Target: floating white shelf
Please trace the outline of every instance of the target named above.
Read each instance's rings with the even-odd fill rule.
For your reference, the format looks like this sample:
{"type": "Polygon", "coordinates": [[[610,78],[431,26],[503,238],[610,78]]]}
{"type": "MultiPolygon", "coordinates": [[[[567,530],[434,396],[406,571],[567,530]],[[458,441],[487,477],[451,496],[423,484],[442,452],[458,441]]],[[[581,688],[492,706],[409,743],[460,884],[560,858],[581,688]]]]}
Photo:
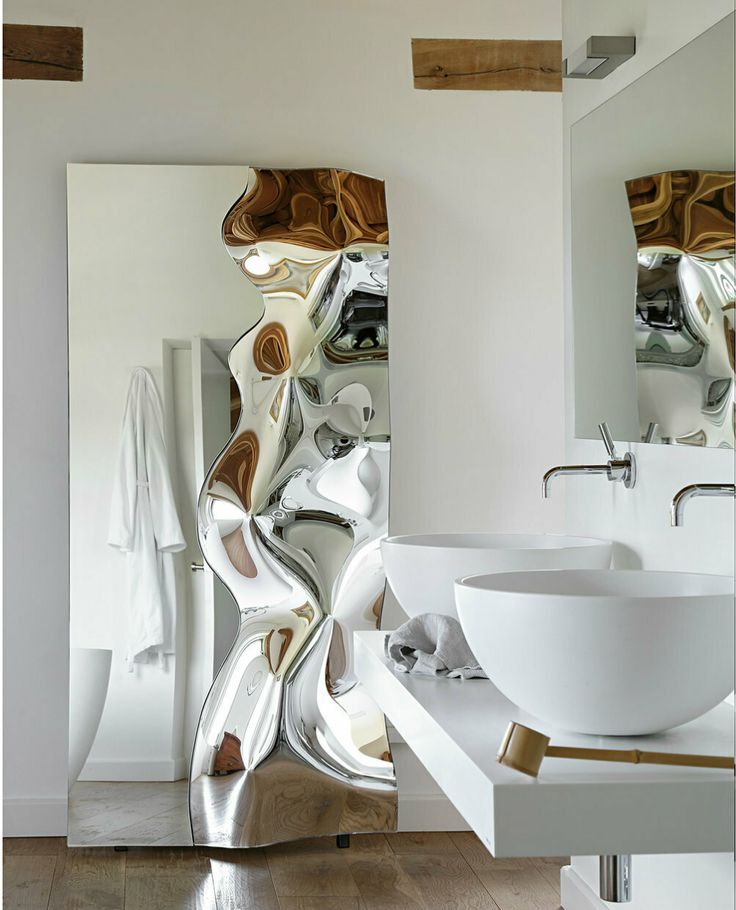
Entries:
{"type": "Polygon", "coordinates": [[[385,631],[355,633],[355,667],[359,679],[424,766],[494,856],[503,857],[632,853],[639,854],[728,852],[734,848],[734,775],[730,771],[662,766],[630,765],[546,758],[536,780],[499,765],[495,756],[507,725],[512,719],[546,733],[555,744],[721,755],[734,754],[734,709],[725,703],[691,723],[657,735],[632,738],[583,736],[555,730],[513,706],[488,680],[437,680],[395,673],[383,654],[385,631]]]}

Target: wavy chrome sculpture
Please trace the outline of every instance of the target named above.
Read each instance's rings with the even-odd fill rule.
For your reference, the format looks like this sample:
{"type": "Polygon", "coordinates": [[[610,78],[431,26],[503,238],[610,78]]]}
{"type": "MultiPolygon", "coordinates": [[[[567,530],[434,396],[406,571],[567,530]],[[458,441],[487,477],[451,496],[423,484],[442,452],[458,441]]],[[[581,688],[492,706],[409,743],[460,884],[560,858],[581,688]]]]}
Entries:
{"type": "Polygon", "coordinates": [[[385,582],[378,544],[387,531],[390,438],[387,323],[388,233],[383,181],[336,169],[273,170],[251,168],[245,192],[225,218],[222,237],[230,255],[263,295],[263,317],[235,343],[228,361],[240,391],[242,410],[236,431],[208,475],[199,499],[198,528],[204,558],[232,593],[240,612],[240,630],[205,702],[194,747],[190,783],[190,810],[195,844],[234,847],[256,846],[309,836],[395,829],[397,809],[396,785],[383,716],[352,675],[352,632],[379,626],[385,582]]]}

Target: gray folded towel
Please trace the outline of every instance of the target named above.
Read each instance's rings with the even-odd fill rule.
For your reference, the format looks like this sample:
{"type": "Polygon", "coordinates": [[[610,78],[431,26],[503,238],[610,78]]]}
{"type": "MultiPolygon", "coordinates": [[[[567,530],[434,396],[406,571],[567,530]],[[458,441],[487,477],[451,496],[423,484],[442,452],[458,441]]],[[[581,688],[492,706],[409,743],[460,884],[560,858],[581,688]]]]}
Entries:
{"type": "Polygon", "coordinates": [[[428,613],[411,618],[385,638],[385,654],[394,664],[396,670],[413,674],[453,678],[488,678],[469,647],[459,622],[453,618],[445,615],[428,613]]]}

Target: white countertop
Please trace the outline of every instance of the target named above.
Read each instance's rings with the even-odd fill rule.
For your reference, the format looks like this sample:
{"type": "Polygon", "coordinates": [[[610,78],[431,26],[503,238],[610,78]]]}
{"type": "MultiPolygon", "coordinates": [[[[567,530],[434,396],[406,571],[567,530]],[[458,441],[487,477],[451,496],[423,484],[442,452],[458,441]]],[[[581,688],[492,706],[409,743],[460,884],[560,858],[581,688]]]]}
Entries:
{"type": "Polygon", "coordinates": [[[631,765],[546,758],[536,780],[499,765],[495,756],[509,721],[519,721],[552,737],[552,744],[722,755],[734,754],[734,708],[724,703],[695,721],[658,735],[631,738],[586,736],[557,731],[519,710],[487,680],[428,679],[395,672],[382,651],[386,631],[355,632],[355,668],[358,677],[423,765],[495,857],[632,853],[637,854],[722,852],[734,849],[734,775],[731,771],[663,766],[631,765]]]}

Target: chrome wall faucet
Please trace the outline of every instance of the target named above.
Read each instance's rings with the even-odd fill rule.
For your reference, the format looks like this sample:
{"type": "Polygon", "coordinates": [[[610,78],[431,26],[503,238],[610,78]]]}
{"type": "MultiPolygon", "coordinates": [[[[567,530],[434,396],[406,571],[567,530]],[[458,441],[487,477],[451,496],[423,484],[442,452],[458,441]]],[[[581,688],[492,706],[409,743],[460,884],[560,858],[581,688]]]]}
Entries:
{"type": "Polygon", "coordinates": [[[676,493],[671,504],[671,523],[673,527],[681,527],[684,523],[684,513],[686,504],[690,499],[703,496],[712,497],[736,497],[736,486],[732,484],[704,483],[696,483],[685,486],[676,493]]]}
{"type": "Polygon", "coordinates": [[[553,467],[545,473],[542,483],[542,498],[549,498],[551,480],[557,475],[572,475],[603,474],[607,476],[609,481],[622,482],[627,489],[634,488],[636,481],[636,464],[634,456],[629,450],[621,459],[617,455],[614,442],[606,422],[598,423],[598,428],[610,459],[606,464],[590,465],[569,465],[553,467]]]}

